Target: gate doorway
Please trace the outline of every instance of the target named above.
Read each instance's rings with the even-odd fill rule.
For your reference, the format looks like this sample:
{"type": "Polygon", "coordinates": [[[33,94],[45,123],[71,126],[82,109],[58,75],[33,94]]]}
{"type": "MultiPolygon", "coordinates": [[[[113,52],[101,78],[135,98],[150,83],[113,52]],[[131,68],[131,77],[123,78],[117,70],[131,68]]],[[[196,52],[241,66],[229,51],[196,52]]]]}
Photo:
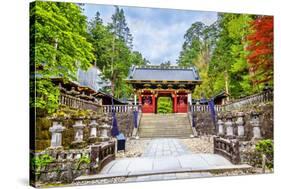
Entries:
{"type": "Polygon", "coordinates": [[[172,96],[169,92],[168,94],[163,93],[165,94],[160,94],[157,96],[156,103],[155,113],[160,113],[164,114],[168,113],[172,113],[174,112],[173,109],[174,106],[172,96]]]}

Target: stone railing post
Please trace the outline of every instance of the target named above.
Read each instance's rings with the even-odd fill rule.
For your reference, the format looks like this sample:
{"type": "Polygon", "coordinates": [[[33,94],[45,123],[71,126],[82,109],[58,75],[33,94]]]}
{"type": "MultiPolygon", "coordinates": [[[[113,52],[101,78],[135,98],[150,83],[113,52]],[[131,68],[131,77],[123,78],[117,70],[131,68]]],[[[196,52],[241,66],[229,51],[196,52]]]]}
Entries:
{"type": "Polygon", "coordinates": [[[62,148],[62,133],[65,129],[66,128],[62,126],[62,124],[61,120],[55,120],[54,118],[52,127],[49,128],[49,130],[52,134],[51,139],[51,144],[50,148],[62,148]]]}
{"type": "Polygon", "coordinates": [[[238,138],[243,138],[244,136],[245,131],[244,130],[244,116],[245,116],[243,112],[238,112],[237,114],[237,118],[236,122],[237,128],[238,138]]]}
{"type": "Polygon", "coordinates": [[[230,112],[226,117],[226,123],[225,121],[226,131],[226,136],[229,138],[233,138],[234,136],[233,125],[232,118],[233,118],[230,112]]]}
{"type": "Polygon", "coordinates": [[[217,121],[218,127],[218,136],[224,136],[224,122],[222,121],[223,117],[224,116],[220,115],[218,117],[218,123],[217,121]]]}
{"type": "Polygon", "coordinates": [[[257,112],[252,112],[251,115],[251,119],[250,123],[252,127],[253,131],[252,129],[253,135],[253,139],[258,139],[262,138],[261,135],[260,122],[259,118],[260,114],[257,112]]]}

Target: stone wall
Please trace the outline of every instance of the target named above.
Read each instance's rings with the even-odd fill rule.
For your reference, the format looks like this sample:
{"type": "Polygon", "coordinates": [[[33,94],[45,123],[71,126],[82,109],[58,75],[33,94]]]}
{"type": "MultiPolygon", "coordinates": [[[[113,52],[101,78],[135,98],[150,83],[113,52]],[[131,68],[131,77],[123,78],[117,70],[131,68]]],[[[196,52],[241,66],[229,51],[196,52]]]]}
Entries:
{"type": "Polygon", "coordinates": [[[200,136],[205,135],[214,135],[216,133],[215,130],[214,122],[213,121],[210,112],[194,112],[193,115],[193,122],[198,135],[200,136]]]}
{"type": "MultiPolygon", "coordinates": [[[[238,118],[234,116],[239,112],[243,112],[245,115],[244,119],[245,125],[245,136],[244,140],[248,141],[252,139],[253,133],[252,125],[250,124],[251,118],[251,112],[255,111],[260,113],[259,120],[260,118],[261,134],[262,138],[267,139],[273,139],[273,106],[272,102],[268,102],[266,103],[261,103],[258,105],[252,105],[238,110],[234,110],[230,112],[222,112],[219,114],[225,115],[229,113],[233,114],[233,119],[234,135],[238,136],[237,135],[237,126],[235,123],[236,119],[238,118]]],[[[199,136],[202,135],[210,135],[217,134],[213,121],[211,117],[210,112],[193,112],[193,119],[196,130],[197,131],[199,136]]]]}
{"type": "Polygon", "coordinates": [[[246,122],[245,126],[245,130],[246,140],[250,140],[252,137],[252,128],[250,124],[250,112],[256,109],[260,114],[261,135],[263,139],[273,139],[273,123],[274,125],[273,116],[273,105],[274,104],[270,103],[263,104],[265,103],[261,104],[260,105],[247,108],[244,109],[243,112],[246,112],[245,120],[246,122]]]}
{"type": "Polygon", "coordinates": [[[117,120],[119,131],[123,133],[126,137],[131,137],[132,135],[133,130],[134,126],[134,121],[133,112],[129,111],[130,112],[126,112],[116,113],[117,120]]]}
{"type": "MultiPolygon", "coordinates": [[[[36,151],[40,151],[44,150],[49,147],[50,147],[51,135],[49,129],[52,125],[52,121],[46,117],[37,117],[36,120],[36,134],[35,139],[36,151]]],[[[125,136],[130,137],[132,134],[133,129],[134,125],[133,118],[133,113],[129,111],[130,112],[124,112],[116,113],[116,115],[118,126],[120,132],[124,133],[125,136]]],[[[72,119],[67,119],[62,122],[65,129],[62,134],[62,146],[66,149],[70,149],[71,147],[71,143],[73,142],[74,138],[74,133],[73,125],[75,121],[72,119]]],[[[89,125],[90,121],[89,119],[84,119],[83,122],[85,124],[85,128],[83,130],[83,136],[86,142],[89,137],[90,133],[90,129],[89,125]]]]}
{"type": "Polygon", "coordinates": [[[35,171],[36,167],[32,167],[32,172],[31,176],[36,178],[30,178],[34,183],[34,185],[40,183],[57,183],[55,182],[64,183],[71,183],[73,180],[75,178],[82,175],[89,174],[90,168],[90,164],[85,162],[81,161],[81,156],[85,157],[90,158],[90,149],[82,149],[78,150],[54,150],[50,151],[46,150],[35,154],[35,158],[46,154],[54,160],[45,166],[43,166],[35,171]]]}
{"type": "MultiPolygon", "coordinates": [[[[49,129],[52,125],[52,121],[46,117],[37,117],[36,120],[36,137],[35,135],[36,141],[35,142],[36,148],[35,146],[36,151],[41,151],[49,147],[50,147],[51,135],[49,129]]],[[[73,125],[75,121],[71,119],[65,119],[67,120],[63,120],[63,125],[65,128],[62,135],[62,145],[65,149],[69,149],[74,139],[74,133],[73,125]]],[[[90,121],[91,120],[86,119],[82,122],[86,125],[83,130],[83,134],[85,139],[89,138],[89,135],[90,129],[88,125],[90,121]]]]}

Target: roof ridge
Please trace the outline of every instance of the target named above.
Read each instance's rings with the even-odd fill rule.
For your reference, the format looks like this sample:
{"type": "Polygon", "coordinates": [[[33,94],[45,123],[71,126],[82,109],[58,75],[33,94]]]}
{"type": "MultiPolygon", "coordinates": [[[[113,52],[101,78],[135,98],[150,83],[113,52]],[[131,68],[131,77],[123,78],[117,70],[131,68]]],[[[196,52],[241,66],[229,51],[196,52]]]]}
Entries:
{"type": "Polygon", "coordinates": [[[171,66],[155,65],[142,65],[135,67],[138,69],[159,69],[174,70],[172,69],[177,70],[193,70],[193,67],[179,66],[171,66]]]}

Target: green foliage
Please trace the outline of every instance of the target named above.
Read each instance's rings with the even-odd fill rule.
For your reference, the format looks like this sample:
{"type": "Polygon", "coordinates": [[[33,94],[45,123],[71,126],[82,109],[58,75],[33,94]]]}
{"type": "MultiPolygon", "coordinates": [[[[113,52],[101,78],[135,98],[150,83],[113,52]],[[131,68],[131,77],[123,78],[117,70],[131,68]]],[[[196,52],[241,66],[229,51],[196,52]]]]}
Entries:
{"type": "Polygon", "coordinates": [[[34,171],[35,170],[37,172],[38,172],[43,168],[44,168],[48,165],[54,161],[54,160],[50,155],[46,154],[38,156],[32,158],[31,161],[31,165],[34,171]]]}
{"type": "Polygon", "coordinates": [[[37,96],[36,95],[36,100],[31,100],[32,106],[43,110],[47,110],[47,113],[51,113],[58,109],[59,104],[58,103],[58,98],[60,93],[58,87],[53,84],[50,79],[37,79],[35,83],[37,96]]]}
{"type": "Polygon", "coordinates": [[[225,13],[219,15],[219,25],[221,30],[219,36],[210,64],[209,74],[214,78],[214,92],[217,93],[220,91],[225,90],[229,92],[232,97],[238,98],[244,96],[249,95],[255,92],[251,83],[249,75],[249,70],[247,62],[247,53],[246,49],[247,43],[246,36],[250,31],[250,26],[249,24],[252,19],[251,15],[244,15],[232,14],[225,13]],[[224,83],[220,82],[223,78],[224,83]]]}
{"type": "Polygon", "coordinates": [[[90,66],[94,56],[92,52],[92,46],[86,39],[86,17],[83,15],[81,7],[74,3],[52,2],[35,1],[30,8],[30,18],[31,22],[30,27],[30,43],[31,63],[35,65],[36,72],[32,74],[39,78],[36,82],[36,93],[38,98],[31,99],[33,105],[39,108],[46,109],[49,113],[54,111],[57,107],[58,91],[51,83],[50,78],[55,77],[59,77],[67,81],[72,80],[76,80],[76,75],[78,68],[86,70],[90,66]]]}
{"type": "Polygon", "coordinates": [[[202,84],[195,89],[194,94],[194,98],[201,98],[203,94],[205,97],[211,97],[213,94],[213,89],[209,86],[212,86],[213,81],[212,80],[212,76],[208,75],[209,64],[211,57],[212,50],[214,47],[218,30],[216,21],[213,25],[207,26],[200,22],[195,22],[186,32],[184,36],[185,40],[183,44],[183,50],[181,51],[178,63],[181,66],[194,66],[198,68],[199,72],[200,79],[202,80],[202,84]]]}
{"type": "Polygon", "coordinates": [[[253,19],[253,16],[247,15],[242,15],[235,14],[223,13],[218,15],[218,20],[210,26],[207,26],[199,22],[195,22],[187,31],[185,35],[185,40],[183,44],[183,49],[180,54],[178,64],[182,66],[195,66],[198,68],[200,77],[202,81],[201,85],[196,87],[194,94],[194,98],[200,98],[203,96],[209,98],[224,90],[229,93],[232,97],[237,98],[252,94],[258,90],[254,88],[250,78],[249,66],[247,60],[248,53],[246,49],[247,43],[246,36],[251,32],[250,23],[253,19]]]}
{"type": "Polygon", "coordinates": [[[257,143],[255,149],[258,153],[261,159],[261,157],[263,153],[266,157],[267,158],[266,165],[269,169],[273,168],[273,159],[274,151],[273,140],[267,139],[266,140],[262,140],[257,143]]]}
{"type": "Polygon", "coordinates": [[[126,20],[123,9],[116,7],[115,12],[112,16],[112,22],[107,25],[104,25],[99,13],[97,11],[95,18],[90,21],[88,30],[89,32],[88,39],[92,44],[95,47],[93,51],[97,58],[96,61],[96,65],[102,70],[102,74],[103,78],[111,81],[111,92],[114,96],[118,98],[125,97],[129,97],[132,93],[133,90],[131,86],[127,85],[124,80],[128,76],[129,68],[133,65],[143,65],[149,63],[146,59],[142,57],[141,53],[136,51],[132,51],[132,36],[126,22],[126,20]]]}
{"type": "Polygon", "coordinates": [[[159,97],[157,101],[157,113],[161,113],[165,114],[168,113],[172,113],[173,111],[172,105],[172,101],[170,97],[159,97]]]}
{"type": "Polygon", "coordinates": [[[80,157],[77,163],[77,165],[76,169],[79,169],[82,164],[89,164],[91,162],[89,157],[88,156],[84,156],[84,155],[80,157]]]}

